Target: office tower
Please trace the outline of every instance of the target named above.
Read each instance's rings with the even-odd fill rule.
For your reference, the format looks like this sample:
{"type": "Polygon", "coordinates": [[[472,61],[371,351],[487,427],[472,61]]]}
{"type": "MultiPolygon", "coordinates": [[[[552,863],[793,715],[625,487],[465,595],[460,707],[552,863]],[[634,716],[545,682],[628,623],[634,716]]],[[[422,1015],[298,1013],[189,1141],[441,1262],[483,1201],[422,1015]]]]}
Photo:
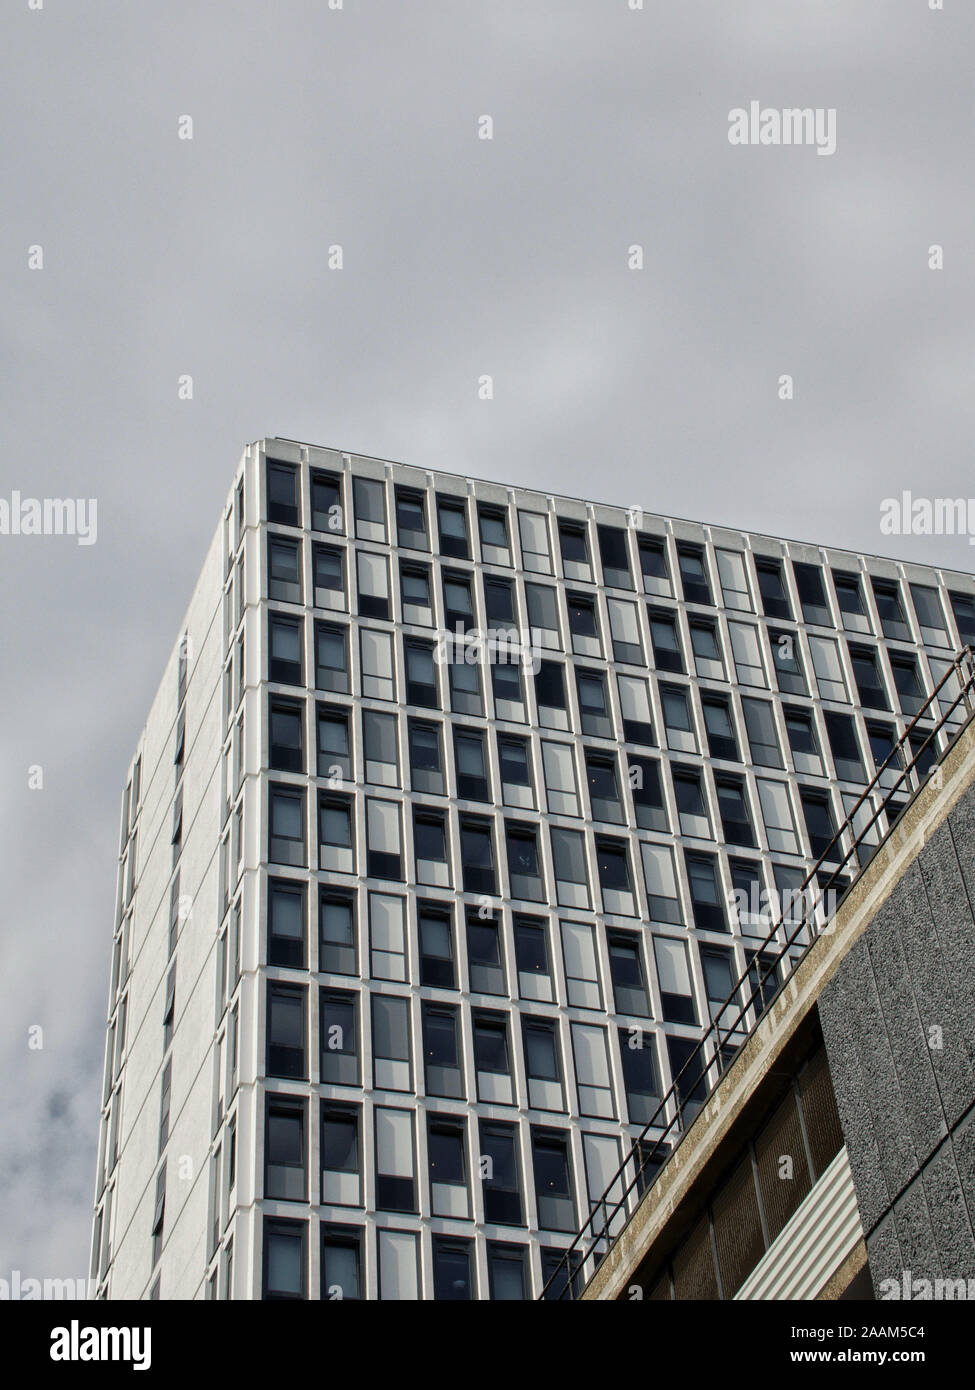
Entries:
{"type": "MultiPolygon", "coordinates": [[[[766,971],[757,948],[780,901],[796,890],[961,645],[975,640],[975,581],[970,576],[656,516],[628,497],[624,508],[557,497],[270,438],[247,449],[134,758],[124,798],[92,1263],[101,1296],[116,1298],[535,1298],[737,975],[766,971]]],[[[894,800],[864,840],[874,844],[904,802],[894,800]]],[[[951,725],[925,750],[924,765],[942,752],[951,725]]]]}

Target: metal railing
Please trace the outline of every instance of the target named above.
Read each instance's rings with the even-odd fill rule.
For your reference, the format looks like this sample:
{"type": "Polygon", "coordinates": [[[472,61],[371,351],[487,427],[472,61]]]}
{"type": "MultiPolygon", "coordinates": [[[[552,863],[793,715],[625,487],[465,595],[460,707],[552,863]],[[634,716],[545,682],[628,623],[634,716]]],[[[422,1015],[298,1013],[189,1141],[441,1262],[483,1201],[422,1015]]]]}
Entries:
{"type": "MultiPolygon", "coordinates": [[[[564,1252],[539,1297],[543,1300],[562,1278],[566,1281],[557,1298],[574,1298],[625,1224],[612,1232],[611,1226],[626,1209],[628,1196],[638,1184],[642,1201],[742,1046],[750,1038],[779,990],[821,933],[815,916],[847,865],[865,843],[868,834],[905,780],[913,795],[927,776],[916,775],[913,788],[908,780],[938,733],[944,729],[961,703],[971,717],[975,687],[975,648],[968,644],[958,654],[906,728],[794,894],[801,895],[803,910],[796,927],[779,948],[775,936],[796,920],[789,912],[782,912],[753,954],[751,960],[677,1074],[601,1196],[593,1203],[588,1218],[564,1252]],[[927,736],[909,759],[912,738],[922,717],[953,677],[958,678],[958,693],[933,725],[923,727],[927,736]],[[883,794],[869,819],[857,829],[855,821],[861,809],[878,789],[883,794]],[[810,936],[794,959],[788,954],[806,927],[810,936]],[[892,784],[882,786],[885,773],[899,767],[899,774],[892,784]],[[813,882],[823,892],[812,903],[806,891],[813,882]],[[754,1022],[738,1031],[750,1008],[754,1008],[754,1022]],[[850,840],[840,859],[834,854],[847,834],[850,840]],[[818,881],[825,861],[831,860],[825,884],[818,881]],[[738,1007],[731,1024],[721,1022],[727,1010],[738,1007]],[[588,1277],[585,1266],[594,1255],[596,1264],[588,1277]],[[775,982],[776,970],[787,961],[781,980],[775,982]],[[667,1144],[676,1127],[677,1135],[672,1148],[667,1144]],[[649,1130],[661,1131],[648,1141],[649,1130]],[[619,1183],[619,1196],[610,1197],[619,1183]],[[630,1165],[634,1174],[626,1181],[630,1165]]],[[[854,860],[859,873],[879,846],[878,840],[863,861],[854,860]]]]}

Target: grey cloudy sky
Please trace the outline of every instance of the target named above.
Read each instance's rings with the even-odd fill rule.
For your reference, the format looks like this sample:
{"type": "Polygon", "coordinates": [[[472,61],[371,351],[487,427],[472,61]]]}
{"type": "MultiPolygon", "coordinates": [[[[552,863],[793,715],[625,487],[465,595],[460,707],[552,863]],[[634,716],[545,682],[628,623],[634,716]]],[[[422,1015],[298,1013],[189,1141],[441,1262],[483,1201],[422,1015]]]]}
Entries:
{"type": "Polygon", "coordinates": [[[883,538],[878,502],[887,494],[968,495],[973,428],[973,6],[965,0],[855,0],[646,0],[642,12],[619,0],[354,0],[331,12],[325,0],[86,0],[8,1],[0,25],[2,345],[0,495],[98,498],[98,544],[0,535],[0,802],[5,850],[0,985],[0,1275],[79,1276],[86,1272],[121,782],[245,442],[273,433],[425,466],[971,570],[973,552],[964,538],[883,538]],[[837,153],[729,145],[728,111],[749,104],[837,108],[837,153]],[[495,400],[477,400],[477,378],[493,375],[495,400]],[[627,269],[627,247],[644,245],[644,270],[627,269]],[[930,244],[944,245],[945,270],[928,270],[930,244]],[[327,270],[327,247],[344,247],[344,270],[327,270]],[[795,400],[777,399],[781,374],[795,377],[795,400]],[[494,141],[476,139],[482,114],[494,117],[494,141]],[[194,400],[176,398],[182,373],[194,376],[194,400]],[[179,116],[193,116],[194,140],[177,139],[179,116]],[[28,270],[29,246],[43,246],[44,270],[28,270]],[[44,790],[29,790],[27,768],[42,765],[44,790]],[[44,1027],[44,1049],[27,1049],[30,1026],[44,1027]]]}

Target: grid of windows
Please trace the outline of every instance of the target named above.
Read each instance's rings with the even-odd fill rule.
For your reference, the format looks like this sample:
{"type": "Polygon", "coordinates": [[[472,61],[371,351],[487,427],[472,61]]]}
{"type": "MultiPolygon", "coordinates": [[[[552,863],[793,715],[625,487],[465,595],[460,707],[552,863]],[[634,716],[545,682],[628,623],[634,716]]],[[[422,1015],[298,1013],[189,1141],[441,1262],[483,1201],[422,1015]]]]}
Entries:
{"type": "MultiPolygon", "coordinates": [[[[653,518],[464,482],[371,461],[336,459],[335,472],[270,461],[254,506],[261,606],[261,777],[254,782],[251,829],[260,826],[263,1120],[263,1290],[265,1297],[532,1297],[736,979],[748,967],[768,926],[938,679],[952,651],[975,636],[975,600],[959,575],[949,591],[935,572],[831,553],[828,565],[807,550],[653,518]]],[[[243,658],[232,641],[233,707],[243,688],[243,658]]],[[[228,1111],[224,1094],[218,1157],[225,1165],[228,1111]]],[[[703,1089],[691,1076],[684,1097],[693,1106],[703,1089]]],[[[228,585],[240,594],[234,555],[228,585]]],[[[167,992],[165,1030],[176,1017],[167,992]]]]}

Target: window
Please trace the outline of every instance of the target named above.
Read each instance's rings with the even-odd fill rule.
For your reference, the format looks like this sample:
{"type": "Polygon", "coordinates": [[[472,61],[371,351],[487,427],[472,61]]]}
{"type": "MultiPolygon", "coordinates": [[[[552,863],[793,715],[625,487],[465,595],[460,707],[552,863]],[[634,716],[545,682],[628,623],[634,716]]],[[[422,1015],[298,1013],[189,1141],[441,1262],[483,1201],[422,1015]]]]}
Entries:
{"type": "Polygon", "coordinates": [[[165,1053],[171,1043],[174,1029],[175,1019],[176,985],[176,965],[175,961],[168,972],[164,1010],[163,1023],[164,1035],[163,1040],[165,1053]]]}
{"type": "Polygon", "coordinates": [[[667,1049],[671,1071],[677,1094],[682,1124],[689,1124],[697,1113],[706,1098],[705,1071],[706,1065],[700,1053],[695,1054],[699,1044],[689,1039],[667,1034],[667,1049]]]}
{"type": "Polygon", "coordinates": [[[699,929],[713,931],[728,931],[724,908],[717,861],[714,855],[697,852],[686,852],[685,857],[694,923],[699,929]]]}
{"type": "Polygon", "coordinates": [[[269,789],[269,856],[272,862],[288,864],[303,867],[307,865],[304,820],[304,794],[302,790],[273,783],[269,789]]]}
{"type": "Polygon", "coordinates": [[[474,1057],[477,1082],[477,1097],[479,1101],[513,1104],[513,1088],[508,1033],[507,1014],[474,1010],[472,1014],[474,1057]]]}
{"type": "Polygon", "coordinates": [[[597,1025],[572,1022],[571,1032],[580,1116],[616,1119],[605,1027],[597,1025]]]}
{"type": "Polygon", "coordinates": [[[329,889],[322,889],[319,901],[319,970],[346,975],[357,974],[357,954],[355,920],[355,899],[351,893],[342,893],[329,889]]]}
{"type": "MultiPolygon", "coordinates": [[[[800,797],[813,857],[818,859],[828,851],[836,833],[829,794],[808,788],[800,788],[800,797]]],[[[833,851],[834,857],[838,852],[838,847],[833,851]]]]}
{"type": "Polygon", "coordinates": [[[477,506],[482,560],[486,563],[511,566],[510,547],[507,528],[507,514],[504,508],[481,503],[477,506]]]}
{"type": "Polygon", "coordinates": [[[561,517],[558,522],[559,537],[564,576],[568,579],[592,582],[593,576],[587,538],[587,528],[585,522],[574,522],[561,517]]]}
{"type": "Polygon", "coordinates": [[[306,1010],[306,994],[302,987],[269,982],[267,989],[267,1049],[266,1068],[269,1075],[298,1079],[307,1079],[305,1014],[306,1010]]]}
{"type": "Polygon", "coordinates": [[[591,657],[602,658],[602,653],[595,596],[571,592],[567,596],[567,602],[572,651],[576,654],[591,657]]]}
{"type": "Polygon", "coordinates": [[[505,833],[510,893],[511,897],[532,901],[544,901],[545,897],[541,877],[537,839],[538,827],[527,823],[505,821],[505,833]]]}
{"type": "Polygon", "coordinates": [[[474,627],[476,623],[472,591],[472,576],[467,572],[451,570],[443,570],[443,581],[445,622],[448,629],[454,630],[458,627],[465,631],[474,627]]]}
{"type": "Polygon", "coordinates": [[[456,727],[454,735],[455,759],[458,795],[462,799],[488,802],[489,794],[485,757],[484,734],[480,730],[456,727]]]}
{"type": "Polygon", "coordinates": [[[410,719],[408,726],[408,733],[411,787],[415,791],[443,795],[445,791],[440,731],[440,725],[424,723],[410,719]]]}
{"type": "Polygon", "coordinates": [[[305,969],[305,889],[303,884],[274,878],[269,880],[268,919],[268,964],[305,969]]]}
{"type": "Polygon", "coordinates": [[[298,481],[297,468],[267,458],[267,521],[296,527],[300,525],[298,481]]]}
{"type": "Polygon", "coordinates": [[[661,993],[661,1003],[664,1021],[697,1026],[698,1020],[693,995],[686,943],[668,938],[654,937],[654,948],[661,993]]]}
{"type": "Polygon", "coordinates": [[[345,551],[341,548],[315,544],[313,548],[313,574],[315,606],[335,610],[347,610],[345,567],[345,551]]]}
{"type": "Polygon", "coordinates": [[[430,549],[427,531],[424,497],[423,491],[397,487],[395,491],[398,544],[402,547],[426,551],[430,549]]]}
{"type": "Polygon", "coordinates": [[[583,1260],[581,1251],[576,1250],[569,1254],[565,1249],[550,1247],[541,1248],[543,1297],[547,1301],[560,1301],[571,1287],[573,1298],[578,1298],[584,1282],[582,1275],[583,1260]]]}
{"type": "Polygon", "coordinates": [[[724,776],[716,777],[716,787],[725,840],[729,844],[751,847],[755,847],[755,838],[751,824],[744,784],[743,780],[724,776]]]}
{"type": "Polygon", "coordinates": [[[471,1300],[476,1298],[472,1262],[472,1242],[454,1237],[434,1236],[432,1242],[434,1290],[434,1298],[438,1300],[471,1300]]]}
{"type": "Polygon", "coordinates": [[[617,775],[615,755],[609,754],[600,754],[588,749],[585,753],[585,760],[592,815],[593,819],[623,824],[625,820],[617,775]]]}
{"type": "Polygon", "coordinates": [[[428,1154],[431,1197],[431,1209],[433,1217],[448,1217],[465,1220],[470,1218],[470,1207],[464,1121],[445,1118],[438,1115],[428,1115],[428,1154]]]}
{"type": "Polygon", "coordinates": [[[756,559],[756,569],[760,593],[762,598],[763,611],[767,617],[785,619],[791,621],[793,617],[791,605],[785,586],[781,564],[778,560],[768,559],[756,559]]]}
{"type": "Polygon", "coordinates": [[[550,812],[561,815],[578,816],[580,812],[573,751],[571,745],[543,741],[542,746],[542,758],[548,808],[550,812]]]}
{"type": "Polygon", "coordinates": [[[432,627],[433,619],[429,566],[403,563],[400,567],[400,582],[403,622],[432,627]]]}
{"type": "Polygon", "coordinates": [[[304,772],[304,765],[302,728],[304,704],[273,698],[269,702],[269,765],[272,770],[295,772],[304,772]]]}
{"type": "Polygon", "coordinates": [[[517,663],[494,660],[490,666],[496,718],[524,723],[526,719],[521,669],[517,663]]]}
{"type": "Polygon", "coordinates": [[[814,623],[821,627],[833,627],[833,621],[829,615],[829,605],[822,579],[822,571],[817,564],[804,564],[797,560],[793,564],[793,572],[796,576],[796,586],[798,593],[798,601],[803,609],[803,619],[809,623],[814,623]]]}
{"type": "Polygon", "coordinates": [[[949,591],[949,597],[960,639],[962,645],[975,645],[975,597],[955,591],[949,591]]]}
{"type": "Polygon", "coordinates": [[[323,532],[342,533],[345,529],[342,496],[342,475],[312,470],[310,476],[312,520],[312,529],[323,532]]]}
{"type": "Polygon", "coordinates": [[[568,1000],[571,1006],[600,1010],[603,1006],[594,928],[591,924],[564,921],[561,925],[562,942],[568,1000]]]}
{"type": "Polygon", "coordinates": [[[322,1083],[349,1086],[360,1086],[360,1067],[358,1037],[358,993],[344,991],[322,990],[320,994],[320,1078],[322,1083]]]}
{"type": "Polygon", "coordinates": [[[822,698],[847,703],[849,702],[845,678],[843,672],[837,643],[833,640],[810,635],[808,639],[819,693],[822,698]]]}
{"type": "Polygon", "coordinates": [[[679,566],[685,600],[689,602],[709,605],[713,603],[705,562],[703,547],[679,541],[677,545],[679,566]]]}
{"type": "Polygon", "coordinates": [[[588,909],[590,905],[589,885],[585,841],[582,833],[551,825],[550,830],[558,904],[588,909]]]}
{"type": "Polygon", "coordinates": [[[376,1175],[376,1206],[383,1210],[413,1212],[417,1211],[415,1171],[415,1151],[413,1125],[413,1112],[379,1107],[375,1113],[377,1170],[376,1175]]]}
{"type": "Polygon", "coordinates": [[[627,841],[612,837],[596,835],[596,858],[605,911],[633,915],[635,910],[627,846],[627,841]]]}
{"type": "Polygon", "coordinates": [[[351,797],[321,794],[319,800],[319,867],[345,873],[353,873],[355,862],[352,813],[354,803],[351,797]]]}
{"type": "Polygon", "coordinates": [[[692,648],[694,653],[696,671],[699,676],[715,680],[726,680],[726,675],[715,624],[699,619],[691,619],[689,623],[692,648]]]}
{"type": "Polygon", "coordinates": [[[530,512],[518,511],[523,567],[527,572],[552,574],[552,566],[547,521],[544,515],[530,512]]]}
{"type": "Polygon", "coordinates": [[[437,496],[437,510],[440,551],[442,555],[470,560],[470,552],[467,534],[466,505],[462,499],[437,496]]]}
{"type": "Polygon", "coordinates": [[[387,539],[386,528],[385,485],[379,480],[357,477],[353,481],[353,498],[357,538],[386,544],[387,539]]]}
{"type": "Polygon", "coordinates": [[[530,745],[527,739],[511,735],[501,735],[497,735],[499,763],[504,804],[534,809],[535,804],[532,775],[530,745]]]}
{"type": "Polygon", "coordinates": [[[421,1005],[425,1086],[427,1095],[463,1098],[465,1093],[462,1058],[460,1046],[458,1010],[454,1007],[423,1001],[421,1005]]]}
{"type": "Polygon", "coordinates": [[[516,619],[513,583],[507,580],[485,577],[484,582],[485,610],[488,626],[504,629],[516,628],[516,619]]]}
{"type": "Polygon", "coordinates": [[[407,703],[432,708],[440,708],[434,659],[434,648],[432,643],[406,638],[404,642],[405,661],[407,684],[407,703]]]}
{"type": "Polygon", "coordinates": [[[772,851],[794,854],[800,853],[787,785],[782,782],[759,779],[757,785],[769,846],[772,851]]]}
{"type": "Polygon", "coordinates": [[[718,946],[701,946],[700,953],[710,1016],[713,1021],[720,1012],[722,1030],[727,1030],[736,1019],[740,1005],[736,991],[729,1007],[721,1014],[721,1007],[732,995],[736,977],[736,970],[732,951],[718,946]]]}
{"type": "Polygon", "coordinates": [[[390,606],[388,556],[360,550],[356,557],[358,604],[358,612],[361,617],[372,617],[387,620],[391,617],[390,606]]]}
{"type": "Polygon", "coordinates": [[[639,1027],[620,1027],[618,1033],[629,1124],[646,1124],[652,1117],[660,1101],[660,1085],[654,1034],[639,1027]]]}
{"type": "Polygon", "coordinates": [[[767,934],[770,923],[768,918],[767,901],[759,862],[755,860],[731,858],[729,864],[733,889],[733,898],[736,916],[743,935],[755,935],[763,937],[767,934]]]}
{"type": "Polygon", "coordinates": [[[672,850],[667,846],[641,842],[641,852],[651,920],[668,923],[679,924],[683,922],[672,850]]]}
{"type": "Polygon", "coordinates": [[[568,729],[564,673],[563,663],[542,659],[539,663],[539,667],[535,677],[535,689],[538,711],[539,725],[550,728],[568,729]]]}
{"type": "Polygon", "coordinates": [[[627,779],[632,792],[636,824],[639,828],[668,832],[670,827],[664,800],[658,761],[639,757],[629,753],[625,754],[627,779]]]}
{"type": "Polygon", "coordinates": [[[947,633],[944,612],[938,590],[934,588],[912,583],[910,587],[921,635],[922,641],[926,646],[948,647],[950,644],[947,633]]]}
{"type": "Polygon", "coordinates": [[[405,925],[405,901],[402,897],[381,893],[369,893],[371,972],[375,978],[402,981],[407,980],[405,925]]]}
{"type": "Polygon", "coordinates": [[[638,610],[636,604],[611,598],[607,600],[614,658],[618,662],[636,665],[645,665],[639,622],[638,610]]]}
{"type": "Polygon", "coordinates": [[[741,761],[728,698],[718,695],[702,694],[702,704],[709,751],[712,757],[734,761],[741,761]]]}
{"type": "MultiPolygon", "coordinates": [[[[168,1141],[171,1105],[172,1058],[170,1057],[164,1065],[161,1078],[159,1135],[158,1154],[161,1155],[168,1141]]],[[[114,1149],[114,1138],[111,1145],[114,1149]]]]}
{"type": "Polygon", "coordinates": [[[450,874],[446,834],[445,813],[424,810],[414,807],[414,841],[415,875],[418,884],[431,885],[446,887],[450,885],[450,874]]]}
{"type": "Polygon", "coordinates": [[[461,856],[463,868],[463,884],[465,892],[496,894],[497,886],[490,821],[462,815],[460,822],[461,856]]]}
{"type": "Polygon", "coordinates": [[[307,1298],[307,1258],[306,1254],[307,1222],[264,1217],[263,1234],[264,1247],[263,1294],[264,1300],[301,1299],[307,1298]]]}
{"type": "Polygon", "coordinates": [[[345,627],[319,623],[315,628],[316,646],[316,688],[341,693],[349,693],[350,687],[349,674],[348,631],[345,627]]]}
{"type": "Polygon", "coordinates": [[[400,786],[398,750],[398,729],[396,716],[371,710],[363,710],[363,744],[367,782],[393,787],[400,786]]]}
{"type": "Polygon", "coordinates": [[[516,914],[514,920],[515,957],[519,983],[519,994],[521,998],[551,1002],[554,997],[545,920],[516,914]]]}
{"type": "Polygon", "coordinates": [[[639,935],[624,931],[607,932],[611,976],[613,987],[615,1008],[617,1013],[642,1017],[651,1017],[639,935]]]}
{"type": "Polygon", "coordinates": [[[391,633],[360,627],[361,679],[361,692],[363,696],[392,701],[395,697],[392,639],[391,633]]]}
{"type": "Polygon", "coordinates": [[[361,1206],[360,1119],[360,1107],[337,1105],[324,1101],[321,1111],[322,1204],[353,1206],[361,1206]]]}
{"type": "Polygon", "coordinates": [[[296,603],[302,603],[302,591],[299,559],[300,555],[300,542],[268,535],[268,594],[270,599],[296,603]]]}
{"type": "Polygon", "coordinates": [[[752,697],[742,697],[742,706],[751,752],[752,760],[756,765],[782,769],[784,766],[775,723],[773,707],[770,702],[752,697]]]}
{"type": "Polygon", "coordinates": [[[729,631],[738,684],[766,688],[768,683],[765,673],[757,631],[753,626],[737,622],[729,622],[729,631]]]}
{"type": "Polygon", "coordinates": [[[482,918],[474,908],[467,913],[467,940],[470,988],[473,993],[506,994],[506,988],[502,942],[498,924],[492,917],[482,918]]]}
{"type": "Polygon", "coordinates": [[[379,1286],[380,1298],[384,1300],[416,1300],[420,1297],[419,1286],[419,1266],[417,1236],[411,1233],[386,1230],[377,1231],[379,1270],[379,1286]]]}
{"type": "Polygon", "coordinates": [[[833,570],[833,578],[843,626],[846,630],[864,633],[871,633],[870,622],[863,605],[859,576],[854,573],[845,573],[833,570]]]}
{"type": "Polygon", "coordinates": [[[345,1300],[358,1300],[362,1297],[361,1286],[362,1234],[359,1228],[323,1225],[321,1229],[321,1297],[330,1301],[345,1300]]]}
{"type": "Polygon", "coordinates": [[[872,586],[883,633],[886,637],[896,640],[910,642],[912,638],[901,601],[899,584],[895,581],[890,581],[872,577],[872,586]]]}
{"type": "Polygon", "coordinates": [[[568,1135],[563,1131],[544,1130],[531,1126],[532,1152],[539,1228],[546,1230],[573,1232],[577,1229],[577,1218],[573,1190],[568,1135]]]}
{"type": "Polygon", "coordinates": [[[794,632],[776,631],[769,629],[769,636],[779,689],[784,693],[806,696],[808,692],[802,669],[798,646],[798,634],[794,632]]]}
{"type": "Polygon", "coordinates": [[[698,749],[691,713],[688,687],[681,685],[666,685],[660,684],[660,694],[667,745],[673,751],[697,753],[698,749]]]}
{"type": "Polygon", "coordinates": [[[787,731],[794,765],[797,772],[819,776],[823,775],[823,767],[816,732],[813,711],[811,707],[786,706],[784,711],[787,731]]]}
{"type": "Polygon", "coordinates": [[[352,782],[353,778],[350,736],[350,712],[346,707],[319,704],[317,712],[317,764],[319,777],[328,778],[333,786],[345,780],[352,782]]]}
{"type": "Polygon", "coordinates": [[[525,589],[531,640],[534,646],[560,650],[562,646],[556,590],[551,586],[534,583],[526,583],[525,589]]]}
{"type": "Polygon", "coordinates": [[[418,909],[420,967],[420,984],[446,989],[456,989],[456,979],[453,952],[450,908],[431,903],[419,902],[418,909]]]}
{"type": "Polygon", "coordinates": [[[306,1103],[302,1100],[268,1095],[266,1103],[264,1198],[299,1201],[307,1201],[306,1134],[306,1103]]]}
{"type": "Polygon", "coordinates": [[[525,1225],[518,1144],[517,1126],[483,1119],[479,1121],[479,1140],[482,1159],[482,1190],[484,1205],[484,1219],[486,1223],[513,1226],[525,1225]]]}
{"type": "Polygon", "coordinates": [[[373,1048],[374,1084],[379,1090],[410,1091],[412,1087],[411,1077],[410,1002],[408,998],[373,994],[371,1000],[373,1048]]]}
{"type": "Polygon", "coordinates": [[[605,585],[612,588],[634,589],[631,573],[626,531],[622,529],[605,525],[597,525],[597,535],[605,585]]]}
{"type": "Polygon", "coordinates": [[[601,672],[577,669],[577,688],[582,730],[583,734],[597,737],[612,738],[614,733],[609,711],[605,679],[601,672]]]}
{"type": "Polygon", "coordinates": [[[676,614],[675,610],[647,606],[655,669],[680,673],[684,673],[685,669],[676,614]]]}
{"type": "Polygon", "coordinates": [[[730,609],[745,611],[753,611],[743,553],[737,551],[716,549],[716,556],[719,579],[725,606],[730,609]]]}
{"type": "Polygon", "coordinates": [[[303,626],[301,620],[272,613],[269,617],[269,677],[270,681],[303,686],[302,638],[303,626]]]}
{"type": "Polygon", "coordinates": [[[673,593],[667,559],[666,542],[663,538],[640,535],[638,539],[638,546],[644,593],[671,598],[673,593]]]}
{"type": "Polygon", "coordinates": [[[854,719],[849,715],[826,710],[824,717],[831,750],[838,777],[843,780],[866,782],[866,776],[854,719]]]}
{"type": "Polygon", "coordinates": [[[909,718],[920,713],[925,706],[926,698],[916,659],[912,656],[890,654],[890,660],[892,673],[902,712],[909,718]]]}
{"type": "Polygon", "coordinates": [[[671,768],[681,834],[706,839],[712,839],[709,817],[701,779],[701,769],[672,763],[671,768]]]}
{"type": "Polygon", "coordinates": [[[861,706],[888,711],[890,707],[878,665],[876,648],[850,646],[850,655],[861,706]]]}

